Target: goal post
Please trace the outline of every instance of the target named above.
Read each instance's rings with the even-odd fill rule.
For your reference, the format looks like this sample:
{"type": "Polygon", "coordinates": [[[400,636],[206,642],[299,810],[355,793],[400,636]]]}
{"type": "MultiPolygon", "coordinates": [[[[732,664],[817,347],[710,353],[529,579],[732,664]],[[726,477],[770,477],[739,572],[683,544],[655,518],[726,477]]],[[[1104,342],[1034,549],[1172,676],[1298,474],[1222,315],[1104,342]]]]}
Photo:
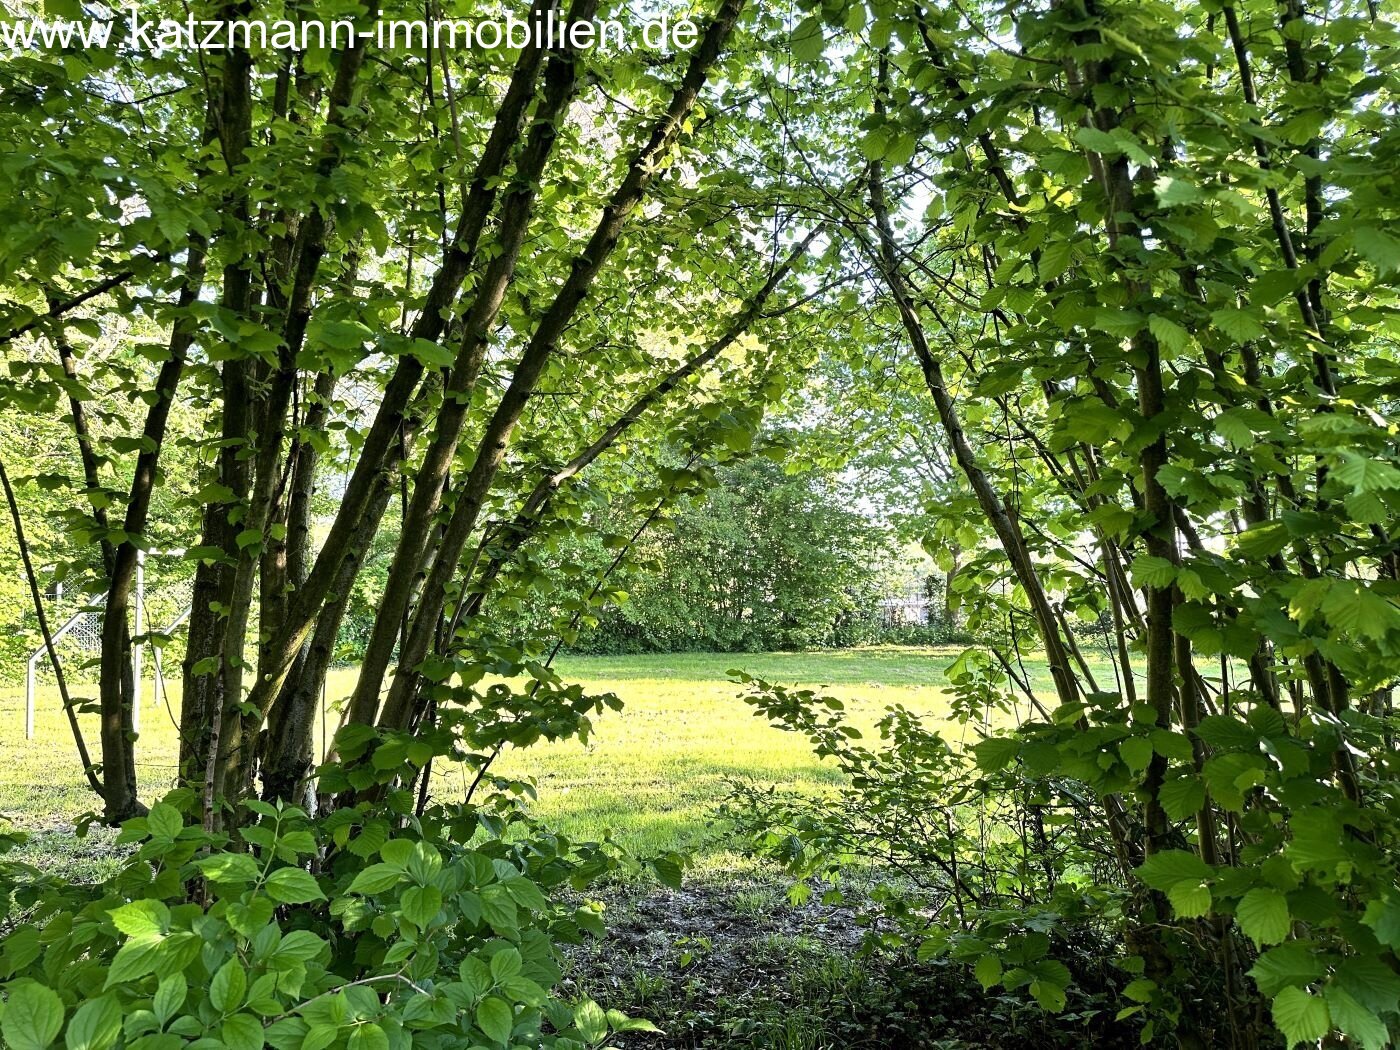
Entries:
{"type": "MultiPolygon", "coordinates": [[[[152,691],[153,700],[164,694],[163,669],[158,646],[145,636],[149,617],[146,572],[148,558],[182,558],[187,550],[181,549],[138,551],[134,589],[134,606],[132,618],[132,635],[136,641],[132,648],[134,686],[132,720],[133,731],[140,733],[142,708],[144,701],[144,650],[146,645],[152,645],[153,671],[160,680],[159,688],[152,691]]],[[[48,643],[42,643],[29,655],[26,666],[25,707],[25,738],[33,739],[39,671],[44,662],[62,661],[58,651],[59,642],[72,638],[78,652],[100,651],[101,612],[88,607],[73,613],[51,636],[52,654],[48,643]]],[[[155,609],[159,622],[166,621],[157,633],[169,635],[185,622],[190,612],[190,595],[180,590],[155,609]]]]}

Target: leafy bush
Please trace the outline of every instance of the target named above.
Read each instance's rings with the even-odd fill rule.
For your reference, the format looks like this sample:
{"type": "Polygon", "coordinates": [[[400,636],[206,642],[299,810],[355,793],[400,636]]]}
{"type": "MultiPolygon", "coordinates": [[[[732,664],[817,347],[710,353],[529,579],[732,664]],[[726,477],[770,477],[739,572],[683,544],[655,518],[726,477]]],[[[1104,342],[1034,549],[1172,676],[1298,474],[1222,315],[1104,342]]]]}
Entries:
{"type": "MultiPolygon", "coordinates": [[[[1254,1038],[1270,1043],[1280,1033],[1290,1047],[1338,1031],[1366,1050],[1387,1047],[1400,1024],[1400,876],[1395,863],[1400,837],[1393,794],[1380,779],[1366,778],[1361,799],[1325,778],[1344,752],[1366,768],[1386,768],[1393,759],[1394,719],[1358,711],[1290,720],[1264,705],[1206,716],[1190,735],[1160,729],[1142,705],[1123,707],[1115,694],[1097,694],[959,752],[902,707],[891,708],[880,724],[881,745],[866,748],[833,699],[740,676],[754,686],[748,701],[778,726],[808,736],[817,755],[834,759],[849,784],[839,795],[810,798],[738,784],[725,810],[754,850],[781,863],[793,877],[825,879],[835,900],[839,877],[857,867],[874,876],[872,942],[916,945],[921,959],[948,957],[967,963],[984,987],[1026,992],[1048,1011],[1064,1010],[1073,982],[1112,992],[1119,1020],[1143,1019],[1144,1041],[1173,1028],[1226,1043],[1233,1011],[1256,1017],[1254,1038]],[[1107,848],[1100,801],[1124,794],[1156,754],[1170,760],[1161,796],[1184,846],[1207,789],[1221,808],[1221,827],[1196,831],[1211,841],[1240,843],[1207,859],[1184,848],[1120,858],[1107,848]],[[1202,935],[1222,936],[1249,983],[1241,988],[1198,945],[1202,935]],[[1144,910],[1157,918],[1153,938],[1144,940],[1127,917],[1144,910]]],[[[980,715],[1006,680],[969,652],[951,669],[964,719],[980,715]]]]}
{"type": "Polygon", "coordinates": [[[404,793],[389,795],[386,805],[345,807],[317,820],[296,807],[251,801],[237,838],[208,834],[185,820],[199,809],[193,793],[181,790],[124,826],[119,841],[135,848],[121,872],[99,887],[83,886],[12,863],[4,871],[10,898],[24,920],[0,945],[0,973],[6,980],[0,1031],[11,1050],[105,1050],[116,1045],[138,1050],[229,1047],[235,1050],[405,1050],[409,1047],[540,1048],[575,1050],[604,1045],[610,1033],[653,1027],[587,1001],[568,1005],[552,991],[561,978],[554,945],[603,930],[598,905],[566,906],[549,895],[565,885],[582,886],[615,863],[604,850],[541,833],[509,841],[488,829],[505,829],[465,806],[435,807],[420,819],[411,816],[404,793]]]}
{"type": "Polygon", "coordinates": [[[779,863],[797,880],[792,892],[799,900],[810,894],[810,878],[826,883],[825,902],[842,902],[841,878],[856,867],[874,883],[865,900],[868,946],[915,948],[924,962],[945,956],[971,964],[982,985],[1025,990],[1048,1011],[1064,1010],[1071,973],[1062,958],[1078,957],[1078,967],[1094,969],[1094,986],[1113,983],[1101,958],[1110,954],[1101,914],[1123,894],[1094,884],[1095,858],[1091,844],[1078,839],[1074,816],[1009,786],[970,779],[967,759],[905,707],[891,706],[879,724],[880,747],[865,747],[837,699],[738,675],[754,688],[745,699],[778,727],[807,736],[816,755],[833,760],[848,783],[841,792],[817,798],[737,783],[722,810],[755,852],[779,863]],[[1091,943],[1093,952],[1069,947],[1091,943]]]}
{"type": "MultiPolygon", "coordinates": [[[[611,654],[668,651],[765,651],[860,643],[878,639],[866,636],[863,616],[879,602],[879,571],[888,554],[889,539],[883,531],[841,499],[837,479],[817,472],[787,475],[782,466],[760,455],[732,462],[716,472],[715,483],[705,494],[678,510],[669,528],[644,535],[631,553],[632,571],[614,601],[596,614],[596,625],[581,632],[571,648],[578,652],[611,654]]],[[[568,574],[567,564],[605,562],[609,558],[596,535],[564,548],[560,556],[567,566],[553,575],[568,574]]],[[[531,596],[514,615],[524,625],[539,622],[541,598],[531,596]]]]}

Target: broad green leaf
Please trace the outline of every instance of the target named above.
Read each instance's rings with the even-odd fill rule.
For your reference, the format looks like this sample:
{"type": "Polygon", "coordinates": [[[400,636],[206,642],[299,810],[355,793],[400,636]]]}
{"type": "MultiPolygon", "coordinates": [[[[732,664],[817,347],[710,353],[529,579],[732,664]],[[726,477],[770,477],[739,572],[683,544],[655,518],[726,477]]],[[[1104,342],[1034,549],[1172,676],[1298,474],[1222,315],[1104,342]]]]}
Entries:
{"type": "Polygon", "coordinates": [[[1264,328],[1250,312],[1239,309],[1222,309],[1213,312],[1211,316],[1212,324],[1221,331],[1228,335],[1233,342],[1241,345],[1262,338],[1265,333],[1264,328]]]}
{"type": "Polygon", "coordinates": [[[988,953],[979,957],[974,967],[974,975],[985,991],[1000,983],[1003,971],[1002,961],[996,954],[988,953]]]}
{"type": "Polygon", "coordinates": [[[522,967],[522,961],[519,951],[513,948],[504,948],[492,955],[489,964],[489,968],[492,978],[498,982],[502,982],[521,973],[522,967]]]}
{"type": "Polygon", "coordinates": [[[220,1034],[225,1045],[231,1050],[261,1050],[264,1045],[264,1030],[261,1021],[250,1013],[240,1013],[227,1018],[220,1025],[220,1034]]]}
{"type": "Polygon", "coordinates": [[[427,927],[442,908],[442,894],[435,886],[420,887],[412,886],[403,892],[400,899],[404,917],[421,929],[427,927]]]}
{"type": "Polygon", "coordinates": [[[1300,988],[1290,987],[1283,990],[1273,999],[1272,1014],[1275,1024],[1284,1036],[1287,1046],[1292,1047],[1298,1044],[1316,1041],[1326,1035],[1331,1027],[1331,1018],[1327,1003],[1322,997],[1312,995],[1300,988]]]}
{"type": "Polygon", "coordinates": [[[1342,464],[1333,469],[1332,477],[1336,480],[1351,486],[1356,494],[1400,489],[1400,470],[1386,462],[1347,451],[1342,451],[1342,464]]]}
{"type": "Polygon", "coordinates": [[[1166,209],[1195,203],[1203,199],[1203,193],[1197,185],[1184,179],[1172,176],[1162,175],[1155,181],[1154,188],[1160,205],[1166,209]]]}
{"type": "Polygon", "coordinates": [[[972,748],[979,768],[986,772],[994,772],[1004,768],[1014,761],[1022,748],[1022,740],[1010,737],[993,737],[978,742],[972,748]]]}
{"type": "Polygon", "coordinates": [[[1356,227],[1352,233],[1353,244],[1360,255],[1375,266],[1383,275],[1400,268],[1400,239],[1376,227],[1367,225],[1356,227]]]}
{"type": "Polygon", "coordinates": [[[1346,991],[1330,982],[1322,991],[1330,1011],[1331,1022],[1334,1026],[1365,1050],[1384,1050],[1392,1045],[1389,1029],[1376,1014],[1360,1003],[1346,991]]]}
{"type": "Polygon", "coordinates": [[[1279,943],[1287,937],[1290,929],[1290,917],[1286,898],[1276,890],[1264,888],[1256,888],[1245,894],[1236,907],[1236,918],[1240,928],[1257,947],[1279,943]]]}
{"type": "Polygon", "coordinates": [[[1164,315],[1154,314],[1149,319],[1149,330],[1163,349],[1173,355],[1183,353],[1191,343],[1189,333],[1177,323],[1164,315]]]}
{"type": "Polygon", "coordinates": [[[114,1045],[121,1032],[122,1018],[121,1007],[115,996],[105,995],[80,1005],[69,1022],[65,1033],[65,1050],[105,1050],[114,1045]]]}
{"type": "Polygon", "coordinates": [[[487,1037],[502,1045],[509,1043],[514,1026],[514,1013],[510,1005],[496,996],[487,996],[478,1006],[475,1016],[476,1024],[487,1037]]]}
{"type": "Polygon", "coordinates": [[[371,1022],[362,1022],[355,1025],[351,1030],[348,1041],[348,1050],[389,1050],[390,1042],[387,1035],[380,1026],[371,1022]]]}
{"type": "Polygon", "coordinates": [[[236,958],[230,960],[215,973],[209,988],[210,1003],[221,1013],[227,1013],[237,1010],[242,1003],[247,986],[247,976],[240,962],[236,958]]]}
{"type": "Polygon", "coordinates": [[[1205,803],[1206,791],[1200,777],[1194,774],[1180,774],[1169,779],[1162,785],[1159,795],[1162,806],[1170,819],[1178,821],[1186,819],[1200,810],[1205,803]]]}
{"type": "Polygon", "coordinates": [[[792,57],[795,61],[801,63],[810,63],[818,61],[822,56],[825,44],[821,19],[815,15],[808,15],[794,28],[790,40],[792,57]]]}
{"type": "Polygon", "coordinates": [[[1210,914],[1212,899],[1209,886],[1203,882],[1181,881],[1174,884],[1166,890],[1167,897],[1176,915],[1180,918],[1199,918],[1210,914]]]}
{"type": "Polygon", "coordinates": [[[163,934],[169,931],[171,915],[169,909],[163,902],[153,899],[139,899],[115,909],[109,913],[114,925],[122,932],[130,936],[136,936],[154,934],[163,934]]]}
{"type": "Polygon", "coordinates": [[[681,865],[675,858],[667,856],[652,857],[648,862],[660,881],[665,885],[673,889],[679,889],[682,883],[683,873],[681,865]]]}
{"type": "Polygon", "coordinates": [[[604,1012],[593,1000],[585,1000],[574,1007],[573,1022],[586,1042],[592,1043],[601,1039],[607,1034],[608,1026],[604,1012]]]}
{"type": "Polygon", "coordinates": [[[1400,1013],[1400,976],[1386,961],[1374,955],[1351,955],[1338,962],[1333,977],[1333,982],[1362,1005],[1379,1014],[1400,1013]]]}
{"type": "Polygon", "coordinates": [[[1134,584],[1141,587],[1160,588],[1170,586],[1176,577],[1177,569],[1171,562],[1164,558],[1147,555],[1140,555],[1132,563],[1131,572],[1134,584]]]}
{"type": "Polygon", "coordinates": [[[1131,770],[1138,773],[1146,769],[1150,762],[1154,752],[1151,742],[1147,739],[1142,737],[1129,737],[1119,743],[1119,754],[1131,770]]]}
{"type": "Polygon", "coordinates": [[[278,869],[269,875],[265,888],[269,897],[278,902],[293,904],[304,903],[325,899],[324,895],[314,877],[308,872],[299,868],[286,867],[278,869]]]}
{"type": "Polygon", "coordinates": [[[30,981],[10,985],[3,1015],[0,1019],[0,1032],[9,1050],[45,1050],[54,1040],[63,1024],[64,1008],[59,996],[46,986],[30,981]]]}
{"type": "Polygon", "coordinates": [[[1285,988],[1305,985],[1319,978],[1324,973],[1324,962],[1313,944],[1297,941],[1290,941],[1262,953],[1249,972],[1265,996],[1273,996],[1285,988]]]}
{"type": "Polygon", "coordinates": [[[1141,880],[1152,888],[1165,891],[1182,882],[1200,883],[1212,876],[1211,868],[1195,854],[1180,850],[1166,850],[1154,854],[1146,859],[1143,865],[1136,869],[1136,873],[1141,880]]]}
{"type": "Polygon", "coordinates": [[[352,881],[346,892],[369,894],[377,894],[390,889],[397,885],[404,876],[403,868],[385,863],[375,863],[361,870],[352,881]]]}
{"type": "Polygon", "coordinates": [[[174,973],[160,980],[153,1002],[153,1010],[158,1021],[163,1025],[173,1017],[185,1001],[188,990],[187,982],[183,973],[174,973]]]}
{"type": "Polygon", "coordinates": [[[160,960],[161,952],[166,942],[159,934],[143,934],[132,937],[119,949],[110,965],[104,988],[138,978],[154,972],[160,960]]]}
{"type": "Polygon", "coordinates": [[[166,803],[158,803],[151,808],[147,818],[148,826],[152,834],[172,838],[177,837],[183,828],[184,822],[182,815],[175,807],[166,803]]]}

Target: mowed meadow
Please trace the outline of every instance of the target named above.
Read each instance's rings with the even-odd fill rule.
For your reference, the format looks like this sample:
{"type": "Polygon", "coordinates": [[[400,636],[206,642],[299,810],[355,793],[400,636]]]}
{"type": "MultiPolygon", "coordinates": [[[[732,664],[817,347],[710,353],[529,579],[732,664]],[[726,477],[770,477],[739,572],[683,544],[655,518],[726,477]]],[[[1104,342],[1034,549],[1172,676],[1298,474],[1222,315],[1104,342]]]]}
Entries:
{"type": "MultiPolygon", "coordinates": [[[[612,838],[624,849],[642,856],[672,849],[692,854],[699,867],[726,867],[739,861],[728,853],[722,830],[714,826],[714,812],[733,779],[800,790],[839,790],[839,772],[813,756],[804,738],[767,725],[740,699],[745,688],[728,677],[733,668],[773,682],[814,689],[842,700],[852,725],[869,737],[887,706],[899,704],[921,715],[953,741],[977,739],[978,727],[951,719],[944,670],[959,653],[955,648],[874,647],[854,650],[759,654],[666,654],[614,657],[571,656],[557,661],[559,673],[592,693],[615,693],[626,706],[597,716],[588,742],[543,743],[503,754],[492,772],[534,782],[539,793],[531,811],[562,833],[578,839],[612,838]]],[[[39,688],[33,741],[24,739],[24,688],[0,688],[0,812],[34,839],[24,854],[30,862],[101,874],[112,854],[110,832],[96,825],[84,840],[73,837],[73,823],[98,805],[82,778],[73,740],[52,685],[39,688]]],[[[176,767],[179,682],[170,680],[168,697],[147,680],[137,754],[142,797],[156,798],[173,784],[176,767]]],[[[351,690],[356,669],[344,667],[330,676],[324,723],[316,728],[318,747],[334,734],[340,699],[351,690]]],[[[432,791],[439,798],[460,797],[471,780],[471,770],[436,765],[432,791]]],[[[95,735],[94,714],[81,718],[91,748],[95,735]]],[[[71,688],[76,697],[93,689],[79,682],[71,688]]],[[[1046,685],[1043,667],[1036,666],[1037,686],[1046,685]]]]}

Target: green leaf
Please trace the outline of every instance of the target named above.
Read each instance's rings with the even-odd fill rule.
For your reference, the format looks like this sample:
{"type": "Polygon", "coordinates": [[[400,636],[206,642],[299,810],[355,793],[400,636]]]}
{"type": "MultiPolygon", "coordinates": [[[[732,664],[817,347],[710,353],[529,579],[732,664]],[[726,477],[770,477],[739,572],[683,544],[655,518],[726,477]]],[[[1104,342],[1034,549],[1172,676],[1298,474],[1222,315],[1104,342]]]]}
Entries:
{"type": "Polygon", "coordinates": [[[252,857],[241,853],[219,853],[196,861],[196,865],[204,876],[211,882],[218,884],[241,885],[256,881],[260,874],[260,869],[252,857]]]}
{"type": "Polygon", "coordinates": [[[1330,982],[1322,991],[1330,1011],[1332,1024],[1365,1050],[1383,1050],[1392,1045],[1388,1028],[1375,1013],[1360,1003],[1345,990],[1330,982]]]}
{"type": "Polygon", "coordinates": [[[1113,156],[1124,152],[1124,147],[1112,134],[1093,127],[1080,127],[1075,130],[1073,137],[1080,145],[1092,151],[1105,156],[1113,156]]]}
{"type": "MultiPolygon", "coordinates": [[[[613,1029],[619,1033],[636,1031],[661,1034],[662,1030],[652,1022],[644,1018],[624,1018],[613,1024],[613,1029]]],[[[609,1011],[609,1017],[615,1011],[609,1011]]]]}
{"type": "Polygon", "coordinates": [[[1149,330],[1163,349],[1174,355],[1184,352],[1190,344],[1190,335],[1185,329],[1166,316],[1153,314],[1149,319],[1149,330]]]}
{"type": "Polygon", "coordinates": [[[518,928],[519,923],[517,906],[503,887],[496,885],[488,885],[481,890],[482,912],[483,916],[489,925],[498,932],[512,931],[518,928]]]}
{"type": "Polygon", "coordinates": [[[276,870],[269,876],[265,887],[269,898],[282,903],[296,904],[325,899],[324,895],[313,876],[299,868],[286,867],[276,870]]]}
{"type": "Polygon", "coordinates": [[[813,63],[821,59],[825,44],[821,19],[816,15],[808,15],[794,28],[790,40],[792,57],[797,63],[813,63]]]}
{"type": "Polygon", "coordinates": [[[1237,718],[1227,715],[1211,715],[1202,719],[1194,731],[1206,744],[1219,750],[1226,750],[1256,752],[1259,747],[1260,738],[1258,732],[1246,723],[1237,718]]]}
{"type": "Polygon", "coordinates": [[[1362,921],[1373,930],[1378,941],[1382,944],[1395,949],[1400,949],[1400,899],[1387,897],[1372,900],[1367,903],[1362,921]]]}
{"type": "Polygon", "coordinates": [[[351,1031],[348,1041],[348,1050],[389,1050],[390,1043],[387,1035],[379,1025],[368,1022],[363,1022],[355,1026],[351,1031]]]}
{"type": "Polygon", "coordinates": [[[1201,809],[1205,802],[1206,792],[1200,777],[1194,774],[1182,774],[1167,780],[1160,789],[1159,796],[1163,808],[1170,819],[1178,821],[1184,820],[1201,809]]]}
{"type": "Polygon", "coordinates": [[[1146,859],[1143,865],[1136,869],[1136,874],[1148,886],[1164,892],[1181,882],[1201,883],[1212,875],[1211,868],[1196,854],[1181,850],[1165,850],[1154,854],[1146,859]]]}
{"type": "Polygon", "coordinates": [[[313,932],[306,930],[295,930],[283,937],[273,954],[274,959],[281,960],[308,961],[317,957],[326,945],[325,941],[313,932]]]}
{"type": "Polygon", "coordinates": [[[223,1043],[231,1050],[262,1050],[264,1043],[264,1031],[261,1021],[250,1013],[240,1013],[227,1018],[220,1027],[220,1033],[223,1043]]]}
{"type": "Polygon", "coordinates": [[[1232,446],[1238,449],[1248,449],[1255,441],[1253,430],[1241,412],[1232,409],[1219,414],[1214,421],[1215,430],[1232,446]]]}
{"type": "Polygon", "coordinates": [[[221,1013],[227,1013],[237,1010],[242,1003],[247,986],[246,974],[240,962],[236,958],[230,960],[215,973],[209,988],[210,1003],[221,1013]]]}
{"type": "Polygon", "coordinates": [[[1057,279],[1064,274],[1070,265],[1072,254],[1072,245],[1067,239],[1056,239],[1046,245],[1041,254],[1039,261],[1040,278],[1044,282],[1049,282],[1057,279]]]}
{"type": "Polygon", "coordinates": [[[1333,876],[1349,873],[1351,864],[1343,839],[1343,827],[1334,814],[1324,807],[1297,809],[1290,816],[1291,841],[1287,847],[1288,858],[1298,867],[1318,870],[1333,876]]]}
{"type": "Polygon", "coordinates": [[[1204,195],[1198,186],[1191,182],[1175,177],[1163,175],[1156,180],[1154,187],[1159,203],[1162,207],[1169,208],[1192,204],[1201,201],[1204,195]]]}
{"type": "Polygon", "coordinates": [[[183,974],[178,972],[169,975],[159,982],[153,1002],[153,1010],[159,1022],[163,1025],[171,1019],[183,1004],[187,995],[187,981],[183,974]]]}
{"type": "Polygon", "coordinates": [[[1138,1003],[1147,1003],[1151,1001],[1158,986],[1156,981],[1146,978],[1137,978],[1124,987],[1122,993],[1125,998],[1138,1003]]]}
{"type": "Polygon", "coordinates": [[[509,1042],[514,1026],[514,1013],[512,1007],[502,999],[494,996],[487,996],[476,1009],[475,1019],[477,1027],[489,1038],[503,1046],[509,1042]]]}
{"type": "Polygon", "coordinates": [[[1336,480],[1351,486],[1356,494],[1400,489],[1400,471],[1387,462],[1368,458],[1348,451],[1342,451],[1343,463],[1332,470],[1332,477],[1336,480]]]}
{"type": "Polygon", "coordinates": [[[537,912],[541,912],[547,909],[549,905],[548,900],[531,879],[521,877],[506,879],[502,885],[513,899],[522,907],[537,912]]]}
{"type": "Polygon", "coordinates": [[[993,953],[988,953],[979,957],[974,967],[974,975],[985,991],[1000,983],[1002,978],[1003,968],[1000,957],[993,953]]]}
{"type": "MultiPolygon", "coordinates": [[[[438,343],[428,340],[419,338],[412,341],[409,345],[409,353],[426,367],[431,368],[449,368],[454,364],[455,358],[453,352],[438,343]]],[[[357,352],[348,363],[353,364],[360,356],[357,352]]]]}
{"type": "Polygon", "coordinates": [[[327,320],[318,317],[311,319],[306,335],[308,342],[322,343],[329,348],[342,351],[359,351],[372,336],[368,328],[358,322],[338,320],[327,320]]]}
{"type": "Polygon", "coordinates": [[[1012,737],[993,737],[978,742],[972,746],[978,768],[986,772],[995,772],[1008,766],[1020,753],[1022,741],[1012,737]]]}
{"type": "Polygon", "coordinates": [[[1245,894],[1236,907],[1236,919],[1242,931],[1259,947],[1282,942],[1288,935],[1290,928],[1290,917],[1286,897],[1275,889],[1256,888],[1245,894]]]}
{"type": "Polygon", "coordinates": [[[377,863],[369,866],[358,873],[352,881],[347,891],[352,893],[373,894],[384,892],[396,886],[403,877],[403,870],[399,867],[385,863],[377,863]]]}
{"type": "Polygon", "coordinates": [[[0,1020],[0,1032],[9,1050],[45,1050],[54,1040],[63,1024],[64,1008],[59,996],[46,986],[31,981],[10,985],[3,1016],[0,1020]]]}
{"type": "Polygon", "coordinates": [[[673,889],[679,889],[682,884],[683,873],[681,865],[675,858],[667,856],[651,857],[648,862],[660,881],[666,886],[673,889]]]}
{"type": "Polygon", "coordinates": [[[1261,324],[1248,311],[1230,308],[1213,311],[1211,315],[1212,324],[1231,338],[1234,343],[1241,345],[1262,338],[1266,333],[1261,324]]]}
{"type": "Polygon", "coordinates": [[[1202,882],[1182,881],[1173,884],[1165,893],[1176,915],[1180,918],[1200,918],[1209,914],[1212,900],[1209,886],[1202,882]]]}
{"type": "Polygon", "coordinates": [[[1151,760],[1154,750],[1150,741],[1142,737],[1131,737],[1119,742],[1119,754],[1132,772],[1138,773],[1146,769],[1151,760]]]}
{"type": "Polygon", "coordinates": [[[1041,959],[1028,967],[1033,978],[1029,990],[1041,1008],[1053,1013],[1064,1009],[1067,1001],[1065,991],[1069,984],[1071,977],[1069,970],[1063,963],[1052,959],[1041,959]]]}
{"type": "Polygon", "coordinates": [[[1140,587],[1161,588],[1170,586],[1176,577],[1177,569],[1169,560],[1157,556],[1139,555],[1132,563],[1131,572],[1134,585],[1140,587]]]}
{"type": "Polygon", "coordinates": [[[513,948],[504,948],[495,953],[490,959],[489,968],[492,978],[498,983],[503,982],[521,973],[523,965],[519,951],[513,948]]]}
{"type": "Polygon", "coordinates": [[[122,1019],[122,1010],[115,996],[105,995],[99,998],[90,1000],[79,1007],[69,1022],[65,1034],[65,1050],[108,1050],[116,1041],[121,1031],[122,1019]]]}
{"type": "Polygon", "coordinates": [[[103,990],[117,984],[132,980],[153,972],[159,960],[164,939],[158,934],[142,934],[131,938],[119,949],[112,961],[103,990]]]}
{"type": "Polygon", "coordinates": [[[1374,955],[1353,955],[1347,957],[1337,964],[1333,977],[1334,982],[1362,1005],[1379,1014],[1400,1013],[1400,976],[1381,958],[1374,955]]]}
{"type": "Polygon", "coordinates": [[[152,835],[158,835],[170,838],[176,838],[184,827],[183,817],[177,808],[166,803],[158,803],[151,808],[147,818],[148,827],[152,835]]]}
{"type": "Polygon", "coordinates": [[[1320,977],[1324,969],[1324,963],[1315,946],[1309,942],[1291,941],[1263,953],[1249,972],[1264,996],[1274,996],[1284,988],[1304,985],[1320,977]]]}
{"type": "Polygon", "coordinates": [[[421,929],[427,927],[442,908],[442,893],[434,886],[413,886],[404,891],[400,899],[402,912],[405,918],[421,929]]]}
{"type": "Polygon", "coordinates": [[[1154,729],[1150,735],[1150,739],[1156,752],[1167,758],[1183,762],[1190,762],[1194,756],[1194,749],[1188,737],[1178,731],[1163,729],[1154,729]]]}
{"type": "Polygon", "coordinates": [[[605,1012],[592,1000],[584,1000],[574,1008],[573,1016],[574,1024],[585,1041],[591,1043],[601,1040],[608,1033],[608,1029],[605,1012]]]}
{"type": "Polygon", "coordinates": [[[1284,1036],[1289,1048],[1300,1043],[1318,1041],[1331,1030],[1331,1018],[1327,1003],[1322,997],[1312,995],[1300,988],[1290,987],[1283,990],[1273,999],[1272,1014],[1276,1026],[1284,1036]]]}
{"type": "Polygon", "coordinates": [[[129,936],[137,936],[149,934],[163,934],[168,932],[171,917],[169,909],[163,902],[153,899],[138,899],[113,910],[109,914],[116,928],[129,936]]]}
{"type": "Polygon", "coordinates": [[[1353,244],[1360,255],[1375,266],[1383,274],[1400,268],[1400,240],[1378,228],[1373,226],[1361,226],[1354,229],[1352,235],[1353,244]]]}

